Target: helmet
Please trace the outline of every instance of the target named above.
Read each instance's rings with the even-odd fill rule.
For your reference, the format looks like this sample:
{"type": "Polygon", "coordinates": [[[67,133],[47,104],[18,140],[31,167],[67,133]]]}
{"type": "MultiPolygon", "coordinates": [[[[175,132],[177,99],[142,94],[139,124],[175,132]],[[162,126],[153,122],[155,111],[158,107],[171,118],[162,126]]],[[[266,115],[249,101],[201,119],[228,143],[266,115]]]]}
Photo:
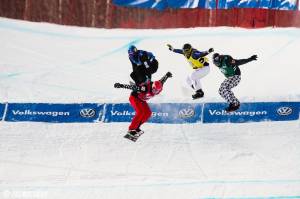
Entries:
{"type": "Polygon", "coordinates": [[[187,43],[183,45],[182,49],[185,50],[190,50],[192,48],[191,44],[187,43]]]}
{"type": "Polygon", "coordinates": [[[128,49],[128,54],[131,55],[135,54],[137,52],[137,48],[133,45],[131,45],[128,49]]]}
{"type": "Polygon", "coordinates": [[[217,66],[221,65],[220,64],[220,54],[218,53],[214,53],[212,57],[213,59],[213,63],[217,66]]]}
{"type": "Polygon", "coordinates": [[[182,49],[185,54],[187,54],[191,53],[192,49],[192,48],[191,44],[187,43],[183,45],[182,49]]]}
{"type": "Polygon", "coordinates": [[[152,88],[152,93],[157,94],[161,92],[162,91],[162,87],[163,87],[161,82],[159,81],[155,81],[154,83],[153,81],[152,88]]]}

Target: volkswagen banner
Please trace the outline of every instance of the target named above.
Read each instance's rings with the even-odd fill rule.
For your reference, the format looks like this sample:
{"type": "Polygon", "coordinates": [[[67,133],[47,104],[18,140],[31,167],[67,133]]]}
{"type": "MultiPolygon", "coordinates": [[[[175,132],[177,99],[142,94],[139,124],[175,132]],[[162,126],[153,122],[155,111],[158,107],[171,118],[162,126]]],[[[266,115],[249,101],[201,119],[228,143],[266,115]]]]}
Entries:
{"type": "Polygon", "coordinates": [[[162,10],[169,8],[209,8],[207,9],[215,8],[216,1],[214,0],[182,0],[178,1],[170,0],[113,0],[113,4],[120,6],[134,7],[143,8],[162,10]]]}
{"type": "Polygon", "coordinates": [[[112,0],[113,4],[120,6],[133,7],[163,10],[168,8],[177,9],[191,8],[214,9],[221,9],[244,8],[262,8],[266,9],[287,10],[297,10],[297,3],[300,1],[294,0],[260,0],[262,1],[254,0],[180,0],[176,1],[172,0],[112,0]]]}
{"type": "Polygon", "coordinates": [[[5,104],[0,104],[0,121],[3,119],[5,110],[5,104]]]}
{"type": "Polygon", "coordinates": [[[290,1],[282,0],[263,0],[259,1],[255,0],[239,0],[235,1],[229,0],[219,0],[218,3],[218,9],[223,9],[242,8],[260,8],[269,9],[288,10],[296,10],[297,8],[297,0],[288,0],[290,1]]]}
{"type": "Polygon", "coordinates": [[[223,123],[227,122],[236,123],[252,122],[271,121],[278,121],[299,120],[299,111],[300,102],[261,102],[259,103],[241,103],[241,107],[236,111],[228,113],[224,110],[229,104],[223,103],[207,103],[204,105],[203,116],[203,123],[223,123]]]}
{"type": "Polygon", "coordinates": [[[10,121],[14,122],[21,121],[46,122],[57,122],[61,123],[80,122],[97,122],[102,115],[103,111],[103,104],[91,104],[87,103],[83,104],[58,104],[36,103],[9,103],[7,109],[6,118],[5,116],[5,121],[10,121]]]}
{"type": "MultiPolygon", "coordinates": [[[[152,115],[148,122],[155,123],[167,123],[171,124],[172,123],[176,124],[185,123],[192,123],[201,122],[201,118],[202,104],[175,103],[163,103],[161,104],[149,104],[150,108],[152,111],[152,115]]],[[[131,121],[135,114],[135,112],[131,105],[127,103],[123,103],[119,104],[108,104],[105,113],[104,122],[131,122],[131,121]]]]}

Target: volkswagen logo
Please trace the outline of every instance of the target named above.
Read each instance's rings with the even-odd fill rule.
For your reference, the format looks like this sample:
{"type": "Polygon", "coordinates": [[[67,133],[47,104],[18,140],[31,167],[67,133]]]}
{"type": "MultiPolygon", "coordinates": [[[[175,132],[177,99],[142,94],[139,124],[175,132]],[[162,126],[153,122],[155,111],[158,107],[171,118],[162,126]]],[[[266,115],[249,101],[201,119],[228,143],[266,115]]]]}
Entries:
{"type": "Polygon", "coordinates": [[[195,112],[193,108],[184,108],[186,109],[181,109],[178,114],[180,118],[189,118],[194,116],[195,112]]]}
{"type": "Polygon", "coordinates": [[[288,107],[281,107],[277,109],[277,113],[280,115],[284,116],[289,115],[293,112],[292,108],[288,107]]]}
{"type": "Polygon", "coordinates": [[[80,112],[80,114],[81,116],[86,118],[90,118],[94,116],[95,116],[96,112],[94,109],[86,108],[87,109],[82,109],[80,112]]]}

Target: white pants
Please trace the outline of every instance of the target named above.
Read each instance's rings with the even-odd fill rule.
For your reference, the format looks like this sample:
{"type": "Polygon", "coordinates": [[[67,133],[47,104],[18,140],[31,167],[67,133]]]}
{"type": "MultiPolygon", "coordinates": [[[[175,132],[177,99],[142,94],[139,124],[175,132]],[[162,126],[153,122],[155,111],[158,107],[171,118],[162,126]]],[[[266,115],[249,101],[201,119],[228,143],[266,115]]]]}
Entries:
{"type": "Polygon", "coordinates": [[[210,67],[208,66],[206,66],[195,70],[187,77],[186,81],[189,86],[194,88],[194,90],[198,90],[202,88],[201,83],[201,81],[200,80],[208,74],[210,70],[210,67]]]}

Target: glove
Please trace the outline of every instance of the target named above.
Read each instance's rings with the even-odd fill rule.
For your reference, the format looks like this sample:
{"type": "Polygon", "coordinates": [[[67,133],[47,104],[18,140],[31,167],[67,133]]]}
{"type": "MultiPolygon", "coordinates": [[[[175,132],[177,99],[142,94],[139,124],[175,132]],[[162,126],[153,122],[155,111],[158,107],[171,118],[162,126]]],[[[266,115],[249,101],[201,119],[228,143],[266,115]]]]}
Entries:
{"type": "Polygon", "coordinates": [[[114,86],[114,88],[121,88],[121,84],[119,83],[115,83],[114,86]]]}
{"type": "Polygon", "coordinates": [[[257,55],[252,55],[250,58],[250,60],[257,60],[257,55]]]}
{"type": "Polygon", "coordinates": [[[172,73],[171,72],[167,72],[166,75],[166,76],[171,78],[172,77],[172,73]]]}
{"type": "Polygon", "coordinates": [[[167,46],[171,52],[172,51],[175,49],[169,44],[167,44],[167,46]]]}
{"type": "Polygon", "coordinates": [[[215,49],[211,48],[207,51],[210,53],[214,52],[214,50],[215,49]]]}

